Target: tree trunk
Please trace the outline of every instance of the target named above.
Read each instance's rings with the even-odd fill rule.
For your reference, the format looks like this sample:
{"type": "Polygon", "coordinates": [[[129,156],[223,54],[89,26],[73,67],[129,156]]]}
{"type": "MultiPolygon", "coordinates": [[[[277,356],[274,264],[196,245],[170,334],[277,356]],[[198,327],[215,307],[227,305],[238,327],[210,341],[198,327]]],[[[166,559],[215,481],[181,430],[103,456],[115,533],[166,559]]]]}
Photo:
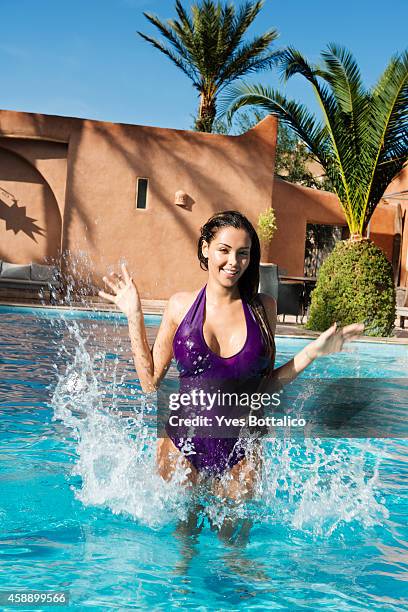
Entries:
{"type": "Polygon", "coordinates": [[[203,94],[201,94],[201,98],[200,105],[197,118],[195,124],[195,130],[203,132],[211,133],[216,114],[216,110],[215,99],[213,96],[206,96],[203,94]]]}

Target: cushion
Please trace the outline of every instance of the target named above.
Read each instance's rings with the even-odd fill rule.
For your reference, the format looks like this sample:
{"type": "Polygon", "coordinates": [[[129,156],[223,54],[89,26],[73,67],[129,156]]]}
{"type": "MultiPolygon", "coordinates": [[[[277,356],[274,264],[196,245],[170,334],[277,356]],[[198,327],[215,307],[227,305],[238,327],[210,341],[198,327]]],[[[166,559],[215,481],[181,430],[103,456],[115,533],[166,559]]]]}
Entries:
{"type": "Polygon", "coordinates": [[[30,264],[14,264],[3,261],[0,274],[0,278],[5,278],[25,280],[30,280],[30,264]]]}
{"type": "Polygon", "coordinates": [[[31,266],[31,280],[37,281],[52,282],[55,278],[55,268],[52,266],[33,263],[31,266]]]}
{"type": "Polygon", "coordinates": [[[407,306],[408,298],[408,287],[397,287],[396,290],[396,305],[399,307],[403,307],[407,306]]]}

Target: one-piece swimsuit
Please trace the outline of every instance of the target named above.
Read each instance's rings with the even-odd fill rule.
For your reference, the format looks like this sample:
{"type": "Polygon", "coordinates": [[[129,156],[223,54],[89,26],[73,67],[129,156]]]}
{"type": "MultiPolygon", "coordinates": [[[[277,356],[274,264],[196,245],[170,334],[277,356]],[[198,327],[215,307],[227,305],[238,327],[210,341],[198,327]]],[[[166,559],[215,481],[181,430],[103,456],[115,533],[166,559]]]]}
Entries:
{"type": "MultiPolygon", "coordinates": [[[[209,348],[204,338],[203,327],[205,316],[206,294],[206,285],[200,291],[178,328],[173,339],[173,350],[179,374],[179,394],[190,393],[195,389],[196,391],[229,393],[238,390],[255,391],[258,387],[263,375],[273,364],[276,349],[273,343],[273,355],[268,351],[258,322],[249,303],[242,299],[247,331],[246,340],[241,350],[231,357],[221,357],[209,348]]],[[[219,475],[245,457],[245,445],[236,433],[231,436],[225,429],[220,435],[220,428],[215,426],[197,428],[173,426],[168,421],[165,427],[167,434],[176,446],[187,458],[198,471],[219,475]]],[[[215,424],[217,415],[228,415],[228,408],[215,404],[211,410],[203,406],[193,412],[191,406],[177,410],[178,422],[180,417],[192,417],[198,414],[205,415],[215,424]]],[[[244,407],[241,412],[244,416],[248,414],[250,408],[244,407]]],[[[239,407],[235,406],[233,412],[234,416],[239,416],[239,407]]]]}

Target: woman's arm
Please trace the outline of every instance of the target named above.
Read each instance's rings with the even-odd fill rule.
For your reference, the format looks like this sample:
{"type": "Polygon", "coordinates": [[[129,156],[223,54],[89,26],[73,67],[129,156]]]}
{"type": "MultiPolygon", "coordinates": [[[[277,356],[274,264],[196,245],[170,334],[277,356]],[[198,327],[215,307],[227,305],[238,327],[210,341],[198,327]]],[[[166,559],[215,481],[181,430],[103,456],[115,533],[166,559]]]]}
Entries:
{"type": "MultiPolygon", "coordinates": [[[[272,383],[273,387],[280,388],[291,382],[307,367],[318,357],[343,350],[344,343],[358,338],[364,330],[364,324],[352,324],[340,329],[336,323],[311,342],[294,356],[291,360],[273,371],[268,382],[272,383]]],[[[277,313],[276,300],[270,296],[264,294],[260,294],[261,299],[265,309],[271,329],[275,334],[277,318],[277,313]]]]}
{"type": "Polygon", "coordinates": [[[158,387],[162,379],[165,375],[171,362],[173,351],[172,343],[175,331],[177,326],[173,319],[172,299],[170,298],[165,309],[158,333],[152,349],[150,349],[147,338],[143,315],[136,313],[128,317],[129,333],[135,367],[143,392],[148,393],[154,392],[158,387]]]}
{"type": "Polygon", "coordinates": [[[170,364],[173,354],[172,341],[177,327],[177,323],[180,306],[180,301],[177,293],[168,301],[154,345],[151,351],[147,338],[140,298],[135,284],[128,272],[126,266],[122,265],[122,278],[117,275],[112,275],[114,279],[102,278],[112,291],[113,295],[102,291],[98,292],[100,296],[115,304],[128,318],[129,331],[135,368],[142,387],[143,392],[148,393],[156,391],[170,364]]]}

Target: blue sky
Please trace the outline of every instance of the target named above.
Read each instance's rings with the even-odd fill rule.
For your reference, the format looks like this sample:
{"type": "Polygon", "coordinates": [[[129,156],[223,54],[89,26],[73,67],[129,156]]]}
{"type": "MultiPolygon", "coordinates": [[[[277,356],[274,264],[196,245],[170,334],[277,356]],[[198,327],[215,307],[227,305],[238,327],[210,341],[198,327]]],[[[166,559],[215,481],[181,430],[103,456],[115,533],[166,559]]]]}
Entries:
{"type": "MultiPolygon", "coordinates": [[[[173,0],[1,0],[2,35],[0,39],[1,97],[0,108],[182,129],[190,129],[198,102],[196,93],[187,78],[163,55],[136,35],[137,30],[156,35],[154,29],[143,16],[142,11],[153,12],[163,19],[175,16],[173,0]]],[[[314,62],[328,42],[336,42],[350,47],[360,64],[365,82],[371,85],[385,67],[391,55],[407,47],[408,0],[345,0],[334,2],[319,0],[266,0],[264,8],[250,31],[250,35],[275,27],[281,34],[275,46],[295,45],[314,62]]],[[[302,79],[296,76],[286,88],[288,94],[311,105],[315,104],[313,96],[302,79]]],[[[276,76],[270,73],[260,73],[253,80],[282,88],[276,76]]],[[[183,5],[190,6],[190,0],[184,0],[183,5]]]]}

